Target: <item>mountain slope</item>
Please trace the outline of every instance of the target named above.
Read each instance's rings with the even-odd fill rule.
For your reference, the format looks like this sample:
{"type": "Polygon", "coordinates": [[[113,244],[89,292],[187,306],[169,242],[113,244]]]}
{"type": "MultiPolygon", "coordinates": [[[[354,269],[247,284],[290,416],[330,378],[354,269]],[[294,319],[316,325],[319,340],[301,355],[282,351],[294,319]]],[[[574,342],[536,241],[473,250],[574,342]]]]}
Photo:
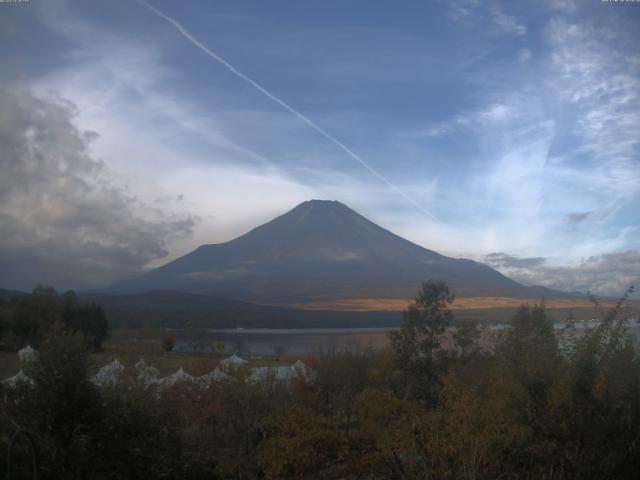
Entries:
{"type": "Polygon", "coordinates": [[[412,297],[422,281],[431,278],[445,280],[459,296],[494,295],[524,297],[538,296],[537,289],[523,286],[485,265],[470,260],[450,258],[412,243],[375,224],[339,202],[311,200],[231,241],[220,244],[201,246],[192,252],[138,278],[116,283],[108,291],[116,293],[137,293],[156,289],[173,290],[230,297],[260,303],[292,303],[366,296],[370,297],[405,298],[412,297]]]}

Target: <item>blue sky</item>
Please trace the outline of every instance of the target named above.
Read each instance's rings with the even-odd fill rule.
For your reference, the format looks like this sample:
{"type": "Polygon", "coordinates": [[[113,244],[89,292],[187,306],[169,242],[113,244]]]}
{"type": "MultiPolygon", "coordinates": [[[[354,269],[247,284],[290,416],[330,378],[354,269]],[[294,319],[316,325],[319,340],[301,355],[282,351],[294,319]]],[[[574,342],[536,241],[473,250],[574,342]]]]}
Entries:
{"type": "Polygon", "coordinates": [[[88,244],[87,258],[69,286],[89,286],[173,259],[201,244],[226,241],[310,198],[338,199],[379,224],[419,244],[445,254],[485,261],[519,280],[560,288],[616,294],[638,278],[640,267],[640,4],[592,1],[480,2],[367,2],[363,1],[271,2],[150,1],[150,5],[186,29],[191,39],[139,1],[33,1],[22,4],[0,4],[0,34],[5,48],[0,53],[0,81],[17,109],[60,107],[54,118],[68,117],[66,139],[84,135],[74,151],[82,168],[61,167],[59,158],[51,157],[49,166],[62,183],[49,192],[52,182],[38,184],[16,167],[5,172],[5,180],[22,173],[26,185],[0,213],[32,240],[29,252],[18,235],[0,251],[40,256],[59,226],[47,223],[52,217],[77,226],[77,236],[66,241],[78,256],[88,244]],[[115,198],[123,204],[121,218],[140,220],[132,232],[110,228],[106,240],[97,225],[82,224],[82,205],[94,201],[97,209],[115,198]],[[196,46],[194,39],[351,150],[355,157],[196,46]],[[151,253],[137,254],[151,235],[157,236],[151,253]],[[105,277],[91,268],[111,262],[105,277]],[[70,185],[81,183],[84,190],[70,191],[70,185]]]}

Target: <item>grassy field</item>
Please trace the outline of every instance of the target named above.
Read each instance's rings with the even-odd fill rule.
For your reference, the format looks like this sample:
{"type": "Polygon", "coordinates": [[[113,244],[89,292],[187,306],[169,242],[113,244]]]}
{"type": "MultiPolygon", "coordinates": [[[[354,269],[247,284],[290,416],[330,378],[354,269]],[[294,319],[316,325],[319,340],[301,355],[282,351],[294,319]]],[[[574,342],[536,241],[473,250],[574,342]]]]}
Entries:
{"type": "MultiPolygon", "coordinates": [[[[462,297],[455,300],[452,306],[455,320],[463,322],[500,323],[510,321],[519,306],[525,304],[531,305],[537,303],[539,299],[529,298],[480,297],[462,297]]],[[[370,311],[402,311],[411,303],[412,299],[384,298],[353,298],[332,301],[290,305],[296,308],[311,310],[341,310],[365,312],[370,311]]],[[[586,320],[597,318],[601,315],[588,299],[551,299],[545,301],[548,316],[555,322],[562,322],[571,317],[577,320],[586,320]]],[[[603,303],[602,308],[606,309],[613,307],[613,303],[603,303]]],[[[637,311],[639,307],[638,304],[632,304],[632,310],[637,311]]]]}
{"type": "MultiPolygon", "coordinates": [[[[337,310],[360,311],[403,311],[413,299],[383,298],[354,298],[292,305],[293,307],[310,310],[337,310]]],[[[466,310],[499,309],[504,308],[515,309],[523,304],[534,304],[540,299],[532,298],[482,297],[465,297],[455,299],[452,306],[452,310],[466,310]]],[[[552,299],[545,302],[548,308],[558,309],[577,308],[592,308],[591,302],[587,299],[552,299]]]]}

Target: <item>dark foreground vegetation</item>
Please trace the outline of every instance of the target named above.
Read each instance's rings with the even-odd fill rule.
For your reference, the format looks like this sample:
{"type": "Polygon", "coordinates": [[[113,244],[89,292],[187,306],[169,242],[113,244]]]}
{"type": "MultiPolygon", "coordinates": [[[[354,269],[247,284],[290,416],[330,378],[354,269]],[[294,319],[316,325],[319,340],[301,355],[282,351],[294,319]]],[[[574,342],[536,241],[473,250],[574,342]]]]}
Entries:
{"type": "MultiPolygon", "coordinates": [[[[640,469],[640,359],[626,328],[623,301],[603,315],[600,326],[567,336],[559,343],[543,304],[522,307],[491,349],[480,347],[479,332],[473,326],[456,329],[453,348],[444,348],[441,339],[452,318],[448,306],[452,298],[445,285],[429,281],[405,313],[404,329],[392,335],[390,351],[323,352],[306,359],[314,374],[295,379],[289,384],[248,382],[242,369],[235,373],[236,380],[214,383],[205,389],[186,384],[162,390],[144,389],[133,380],[99,390],[89,379],[95,370],[88,358],[89,343],[74,331],[55,322],[41,342],[39,357],[25,371],[34,382],[0,387],[0,452],[5,452],[11,436],[18,428],[31,432],[39,449],[40,478],[63,479],[219,478],[248,479],[486,479],[613,479],[636,478],[640,469]]],[[[14,451],[14,478],[30,478],[26,442],[19,443],[14,451]]]]}
{"type": "Polygon", "coordinates": [[[0,297],[0,344],[6,349],[15,349],[20,346],[29,345],[37,348],[50,335],[54,325],[61,329],[65,334],[81,336],[88,347],[94,351],[99,351],[108,335],[109,327],[106,316],[101,306],[93,302],[82,302],[72,290],[61,295],[54,289],[50,287],[37,286],[30,295],[18,293],[7,298],[0,297]]]}

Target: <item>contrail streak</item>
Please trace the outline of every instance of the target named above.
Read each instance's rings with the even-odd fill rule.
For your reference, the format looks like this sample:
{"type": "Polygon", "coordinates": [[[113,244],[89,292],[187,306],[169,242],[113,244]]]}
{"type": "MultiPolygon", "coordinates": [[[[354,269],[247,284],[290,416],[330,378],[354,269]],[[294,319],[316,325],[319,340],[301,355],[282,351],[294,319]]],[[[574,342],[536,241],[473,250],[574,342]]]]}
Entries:
{"type": "Polygon", "coordinates": [[[305,123],[318,133],[334,144],[377,178],[390,187],[410,203],[430,218],[435,219],[434,215],[428,211],[418,203],[408,196],[398,187],[371,166],[343,143],[318,125],[310,119],[264,88],[255,81],[237,69],[227,61],[211,50],[197,39],[177,21],[144,0],[138,0],[145,6],[155,14],[168,22],[173,26],[190,42],[199,49],[222,65],[235,75],[251,85],[257,90],[305,123]]]}

